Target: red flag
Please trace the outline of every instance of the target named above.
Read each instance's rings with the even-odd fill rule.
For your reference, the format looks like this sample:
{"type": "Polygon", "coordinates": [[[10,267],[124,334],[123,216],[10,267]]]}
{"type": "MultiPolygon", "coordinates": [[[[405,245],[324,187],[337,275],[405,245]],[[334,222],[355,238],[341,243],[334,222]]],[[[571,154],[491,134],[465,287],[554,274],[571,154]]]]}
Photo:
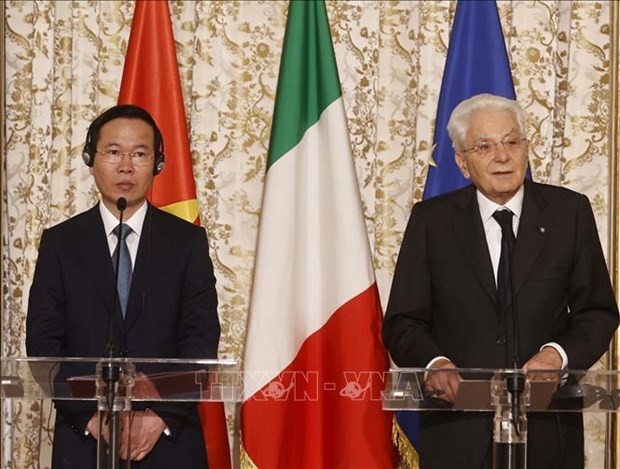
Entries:
{"type": "MultiPolygon", "coordinates": [[[[165,169],[155,178],[148,197],[152,204],[195,224],[200,223],[187,129],[185,111],[171,20],[167,1],[157,1],[137,0],[127,51],[118,103],[139,105],[152,115],[161,131],[165,145],[165,169]]],[[[223,403],[199,403],[199,413],[202,421],[209,466],[213,468],[230,468],[231,464],[226,421],[223,403]]]]}
{"type": "Polygon", "coordinates": [[[148,196],[152,204],[194,223],[198,223],[198,209],[187,129],[185,111],[176,55],[172,26],[167,2],[137,0],[127,51],[118,103],[123,104],[135,104],[147,110],[154,118],[163,135],[166,168],[156,177],[148,196]]]}

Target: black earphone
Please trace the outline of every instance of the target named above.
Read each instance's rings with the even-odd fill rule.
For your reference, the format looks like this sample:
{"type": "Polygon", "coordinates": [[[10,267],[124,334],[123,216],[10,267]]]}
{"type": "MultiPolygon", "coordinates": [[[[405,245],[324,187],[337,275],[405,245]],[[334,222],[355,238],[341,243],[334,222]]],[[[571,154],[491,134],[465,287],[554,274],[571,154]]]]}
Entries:
{"type": "Polygon", "coordinates": [[[90,167],[93,167],[96,150],[96,143],[93,139],[93,135],[98,135],[102,127],[107,123],[117,118],[122,118],[139,119],[150,125],[153,129],[155,142],[159,142],[159,148],[155,149],[153,172],[154,177],[164,169],[165,163],[164,146],[163,137],[159,129],[148,112],[143,109],[133,105],[119,105],[107,110],[93,121],[88,129],[85,144],[82,153],[82,157],[85,164],[90,167]]]}

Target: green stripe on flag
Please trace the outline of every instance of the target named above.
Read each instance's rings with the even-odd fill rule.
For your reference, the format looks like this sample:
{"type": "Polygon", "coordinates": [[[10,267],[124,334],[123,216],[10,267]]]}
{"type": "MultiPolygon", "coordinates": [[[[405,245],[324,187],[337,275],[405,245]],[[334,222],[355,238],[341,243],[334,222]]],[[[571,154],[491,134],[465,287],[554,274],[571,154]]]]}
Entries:
{"type": "Polygon", "coordinates": [[[298,144],[308,128],[318,122],[320,115],[326,107],[341,96],[341,91],[325,5],[323,1],[308,1],[292,0],[290,3],[280,69],[267,165],[267,170],[282,156],[298,144]]]}

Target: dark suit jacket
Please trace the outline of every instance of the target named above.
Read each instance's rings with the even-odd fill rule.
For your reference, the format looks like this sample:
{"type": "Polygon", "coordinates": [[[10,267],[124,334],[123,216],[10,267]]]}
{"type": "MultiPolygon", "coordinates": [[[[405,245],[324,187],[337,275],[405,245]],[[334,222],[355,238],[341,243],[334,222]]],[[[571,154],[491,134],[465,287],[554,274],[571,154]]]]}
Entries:
{"type": "MultiPolygon", "coordinates": [[[[406,229],[398,260],[383,329],[384,341],[396,365],[407,367],[424,367],[436,356],[446,356],[459,368],[476,367],[489,368],[512,367],[506,352],[511,345],[512,321],[509,316],[507,334],[499,326],[495,303],[495,281],[474,187],[465,188],[415,205],[406,229]]],[[[586,197],[564,188],[526,182],[522,212],[514,252],[514,279],[518,319],[521,366],[547,342],[556,342],[566,351],[570,369],[587,369],[606,351],[618,323],[618,312],[590,205],[586,197]]],[[[421,412],[421,467],[435,467],[443,469],[489,467],[489,444],[492,438],[491,416],[448,412],[421,412]]],[[[528,467],[579,467],[583,465],[583,434],[580,414],[528,415],[528,467]]]]}
{"type": "MultiPolygon", "coordinates": [[[[220,332],[214,274],[204,230],[149,205],[144,223],[134,268],[126,318],[122,318],[120,304],[115,307],[114,327],[118,352],[128,357],[151,358],[216,358],[220,332]]],[[[113,267],[99,207],[95,207],[45,231],[41,239],[37,264],[29,300],[26,341],[27,351],[30,356],[73,357],[107,357],[108,321],[114,289],[113,267]]],[[[132,462],[132,468],[206,468],[204,443],[195,404],[153,404],[149,406],[164,419],[171,432],[171,437],[162,435],[152,452],[140,463],[132,462]]],[[[53,468],[95,468],[95,439],[84,435],[86,424],[96,410],[94,402],[86,403],[58,399],[53,456],[53,468]]],[[[142,410],[147,404],[134,403],[134,410],[142,410]]],[[[59,375],[69,374],[69,370],[61,370],[59,375]]]]}

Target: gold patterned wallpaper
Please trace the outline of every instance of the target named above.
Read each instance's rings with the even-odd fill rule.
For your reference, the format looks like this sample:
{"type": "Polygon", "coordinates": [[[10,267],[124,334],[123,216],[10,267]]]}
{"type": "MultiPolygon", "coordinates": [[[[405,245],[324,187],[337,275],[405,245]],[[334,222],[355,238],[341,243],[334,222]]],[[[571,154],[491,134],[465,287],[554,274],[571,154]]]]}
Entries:
{"type": "MultiPolygon", "coordinates": [[[[87,125],[100,111],[116,103],[133,12],[133,1],[9,1],[4,2],[4,88],[2,172],[2,356],[23,356],[26,306],[41,230],[92,206],[98,200],[95,185],[80,157],[87,125]]],[[[223,332],[220,356],[242,358],[267,149],[288,2],[286,1],[169,1],[184,92],[202,224],[208,231],[215,266],[223,332]]],[[[401,238],[412,204],[421,198],[432,142],[435,113],[455,1],[331,1],[327,3],[365,215],[381,297],[385,306],[401,238]]],[[[498,1],[518,99],[530,114],[531,164],[534,180],[565,186],[586,193],[592,202],[605,249],[609,245],[610,185],[611,1],[532,1],[498,1]]],[[[49,466],[50,409],[38,402],[4,403],[2,410],[2,468],[36,468],[49,466]]],[[[586,419],[588,468],[605,467],[605,417],[596,416],[586,419]]],[[[237,455],[238,429],[234,408],[229,408],[229,425],[237,455]]]]}

